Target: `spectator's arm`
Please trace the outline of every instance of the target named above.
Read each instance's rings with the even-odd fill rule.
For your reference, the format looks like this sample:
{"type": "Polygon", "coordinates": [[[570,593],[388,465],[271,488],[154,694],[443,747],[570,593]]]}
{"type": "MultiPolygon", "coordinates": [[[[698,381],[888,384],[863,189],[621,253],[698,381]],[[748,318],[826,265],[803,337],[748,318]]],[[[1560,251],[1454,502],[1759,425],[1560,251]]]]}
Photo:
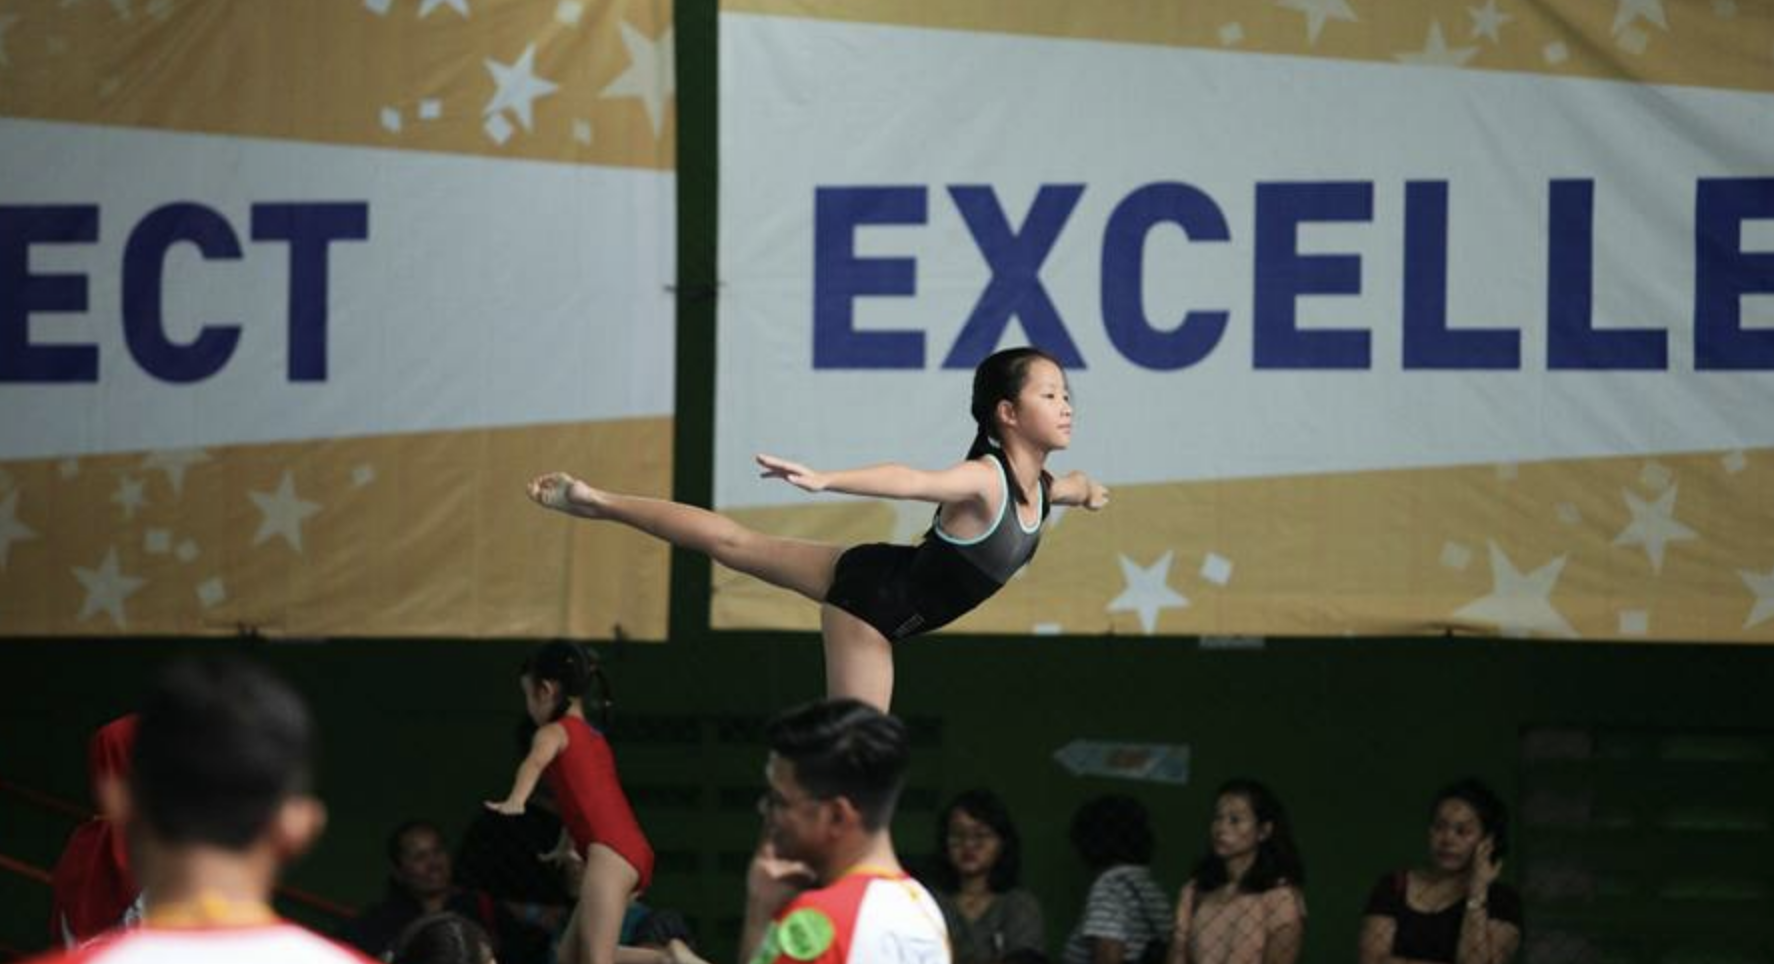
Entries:
{"type": "Polygon", "coordinates": [[[1122,941],[1110,938],[1096,937],[1091,939],[1092,964],[1122,964],[1126,959],[1127,945],[1122,941]]]}
{"type": "Polygon", "coordinates": [[[1511,923],[1490,918],[1482,904],[1474,908],[1469,904],[1461,928],[1461,936],[1455,964],[1508,964],[1519,948],[1521,936],[1519,928],[1511,923]]]}
{"type": "Polygon", "coordinates": [[[1281,926],[1268,933],[1264,947],[1263,964],[1297,964],[1303,943],[1303,921],[1296,921],[1281,926]]]}
{"type": "Polygon", "coordinates": [[[1189,964],[1188,945],[1188,934],[1192,924],[1192,916],[1194,900],[1194,884],[1192,880],[1181,888],[1174,914],[1173,927],[1167,964],[1189,964]]]}

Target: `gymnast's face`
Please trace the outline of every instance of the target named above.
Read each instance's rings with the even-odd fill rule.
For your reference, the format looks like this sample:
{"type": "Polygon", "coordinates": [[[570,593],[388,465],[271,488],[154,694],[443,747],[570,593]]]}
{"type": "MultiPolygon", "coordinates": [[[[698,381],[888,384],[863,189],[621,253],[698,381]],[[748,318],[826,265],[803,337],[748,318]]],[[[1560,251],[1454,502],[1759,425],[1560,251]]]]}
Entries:
{"type": "Polygon", "coordinates": [[[1048,450],[1060,450],[1068,447],[1071,439],[1073,415],[1068,386],[1063,372],[1055,363],[1043,358],[1034,358],[1025,370],[1025,380],[1006,421],[1014,418],[1014,430],[1041,448],[1048,450]]]}

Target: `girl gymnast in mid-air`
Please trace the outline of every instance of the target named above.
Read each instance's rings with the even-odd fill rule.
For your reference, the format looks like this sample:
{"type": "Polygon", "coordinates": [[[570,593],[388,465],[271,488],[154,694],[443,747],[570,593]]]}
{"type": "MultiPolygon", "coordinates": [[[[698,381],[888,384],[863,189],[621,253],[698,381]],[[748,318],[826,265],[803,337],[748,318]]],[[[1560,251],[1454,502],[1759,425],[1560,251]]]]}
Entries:
{"type": "Polygon", "coordinates": [[[779,478],[801,489],[937,503],[931,531],[919,545],[866,544],[846,547],[761,534],[709,510],[676,502],[606,492],[562,472],[546,474],[528,483],[529,496],[543,506],[588,519],[614,520],[820,603],[828,697],[853,697],[886,710],[893,688],[892,643],[951,623],[997,592],[1033,555],[1051,505],[1101,509],[1108,503],[1108,489],[1079,471],[1055,479],[1044,467],[1049,454],[1070,445],[1073,415],[1065,374],[1055,359],[1036,348],[1015,348],[991,354],[974,372],[971,413],[978,430],[965,460],[944,470],[926,471],[891,463],[825,473],[769,454],[756,456],[763,477],[779,478]]]}

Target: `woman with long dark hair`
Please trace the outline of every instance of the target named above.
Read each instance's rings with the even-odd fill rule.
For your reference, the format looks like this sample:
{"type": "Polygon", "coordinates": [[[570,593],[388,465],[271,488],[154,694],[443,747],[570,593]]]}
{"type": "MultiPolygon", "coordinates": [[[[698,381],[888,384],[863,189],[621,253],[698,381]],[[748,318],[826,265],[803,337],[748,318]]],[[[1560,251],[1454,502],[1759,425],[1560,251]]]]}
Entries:
{"type": "Polygon", "coordinates": [[[1209,833],[1209,850],[1199,860],[1179,897],[1169,964],[1296,964],[1303,942],[1305,906],[1302,890],[1305,870],[1284,809],[1275,794],[1260,781],[1236,778],[1219,787],[1209,833]]]}
{"type": "Polygon", "coordinates": [[[1469,778],[1444,787],[1434,798],[1430,809],[1429,866],[1387,873],[1373,886],[1363,920],[1358,951],[1361,964],[1398,964],[1405,961],[1431,961],[1452,964],[1508,964],[1521,945],[1523,916],[1520,895],[1498,879],[1508,847],[1508,811],[1501,799],[1482,782],[1469,778]]]}

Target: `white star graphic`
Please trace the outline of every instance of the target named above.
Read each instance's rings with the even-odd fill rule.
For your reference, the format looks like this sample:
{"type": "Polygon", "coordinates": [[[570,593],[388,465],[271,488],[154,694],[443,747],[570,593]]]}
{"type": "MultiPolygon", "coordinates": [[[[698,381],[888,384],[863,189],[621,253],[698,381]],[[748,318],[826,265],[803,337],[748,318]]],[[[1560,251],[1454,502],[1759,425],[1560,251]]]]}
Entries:
{"type": "Polygon", "coordinates": [[[1475,38],[1482,36],[1494,44],[1500,42],[1500,28],[1512,21],[1513,17],[1502,12],[1498,6],[1498,0],[1488,0],[1483,7],[1470,7],[1466,9],[1473,21],[1470,36],[1475,38]]]}
{"type": "Polygon", "coordinates": [[[1154,632],[1160,611],[1167,608],[1185,608],[1190,604],[1188,598],[1171,589],[1167,584],[1168,572],[1173,560],[1173,551],[1167,551],[1150,567],[1141,567],[1123,554],[1118,557],[1126,587],[1105,609],[1109,612],[1137,612],[1144,632],[1149,636],[1154,632]]]}
{"type": "Polygon", "coordinates": [[[630,62],[626,70],[600,92],[600,99],[627,97],[637,97],[642,100],[655,136],[659,136],[663,125],[665,105],[675,90],[672,31],[668,26],[657,41],[651,41],[624,20],[620,25],[623,43],[627,50],[630,62]]]}
{"type": "Polygon", "coordinates": [[[454,9],[463,17],[469,17],[469,10],[467,0],[422,0],[420,9],[418,13],[418,18],[425,18],[439,6],[448,6],[454,9]]]}
{"type": "Polygon", "coordinates": [[[0,67],[8,66],[10,62],[6,51],[5,40],[7,31],[18,19],[18,15],[6,14],[0,14],[0,67]]]}
{"type": "Polygon", "coordinates": [[[1745,584],[1755,596],[1755,603],[1742,628],[1748,629],[1774,617],[1774,569],[1770,569],[1767,573],[1762,574],[1747,570],[1739,570],[1738,573],[1745,584]]]}
{"type": "Polygon", "coordinates": [[[125,475],[120,478],[118,489],[113,493],[111,501],[120,506],[123,510],[125,521],[132,521],[136,510],[146,504],[144,483],[125,475]]]}
{"type": "Polygon", "coordinates": [[[1477,47],[1448,47],[1439,21],[1434,21],[1430,26],[1424,48],[1420,51],[1398,53],[1393,56],[1397,62],[1413,65],[1453,67],[1462,66],[1477,53],[1477,47]]]}
{"type": "Polygon", "coordinates": [[[485,63],[497,86],[495,94],[482,113],[489,117],[507,109],[514,111],[526,132],[532,129],[532,101],[556,91],[558,85],[535,76],[533,65],[535,46],[532,42],[515,62],[509,65],[501,64],[489,58],[485,63]]]}
{"type": "Polygon", "coordinates": [[[1667,31],[1668,25],[1661,0],[1617,0],[1617,8],[1611,31],[1616,36],[1642,18],[1667,31]]]}
{"type": "Polygon", "coordinates": [[[210,456],[202,449],[152,451],[142,462],[141,467],[147,470],[157,470],[164,473],[175,495],[181,495],[186,470],[193,465],[211,461],[210,456]]]}
{"type": "Polygon", "coordinates": [[[74,567],[71,572],[87,592],[77,619],[84,622],[102,610],[108,614],[119,629],[127,625],[124,607],[125,600],[144,585],[146,580],[125,575],[120,572],[117,550],[113,545],[97,569],[74,567]]]}
{"type": "Polygon", "coordinates": [[[12,543],[37,538],[36,532],[18,520],[16,512],[21,490],[14,489],[0,500],[0,569],[4,569],[7,564],[12,543]]]}
{"type": "Polygon", "coordinates": [[[1357,23],[1358,18],[1346,0],[1277,0],[1276,6],[1300,12],[1306,16],[1309,44],[1314,46],[1327,19],[1332,19],[1357,23]]]}
{"type": "Polygon", "coordinates": [[[1678,486],[1673,484],[1652,503],[1646,503],[1628,489],[1621,490],[1632,516],[1631,522],[1613,541],[1614,546],[1642,545],[1646,551],[1655,574],[1660,572],[1666,546],[1670,542],[1687,541],[1697,538],[1695,531],[1675,520],[1673,513],[1678,486]]]}
{"type": "Polygon", "coordinates": [[[300,499],[296,494],[292,474],[286,470],[275,493],[251,491],[248,495],[262,513],[262,519],[253,541],[256,546],[275,536],[280,536],[299,554],[302,550],[301,522],[320,511],[321,505],[300,499]]]}
{"type": "Polygon", "coordinates": [[[1463,607],[1454,614],[1455,618],[1470,619],[1495,625],[1506,634],[1521,635],[1538,632],[1572,638],[1579,635],[1550,603],[1550,597],[1568,556],[1561,555],[1525,576],[1517,570],[1494,541],[1488,541],[1493,587],[1489,594],[1463,607]]]}

